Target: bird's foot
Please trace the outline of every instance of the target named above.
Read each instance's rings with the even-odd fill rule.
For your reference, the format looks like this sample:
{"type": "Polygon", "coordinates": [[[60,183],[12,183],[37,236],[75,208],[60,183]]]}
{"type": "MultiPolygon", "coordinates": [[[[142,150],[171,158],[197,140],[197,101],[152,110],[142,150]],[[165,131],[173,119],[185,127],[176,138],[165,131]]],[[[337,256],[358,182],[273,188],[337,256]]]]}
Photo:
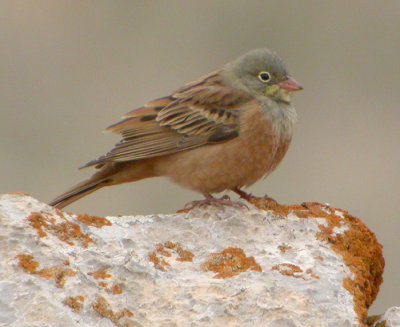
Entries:
{"type": "Polygon", "coordinates": [[[236,193],[241,197],[239,198],[242,198],[249,202],[250,202],[251,199],[256,198],[250,193],[248,193],[238,188],[233,188],[232,191],[236,193]]]}
{"type": "Polygon", "coordinates": [[[205,195],[205,199],[201,200],[192,201],[186,204],[184,208],[184,210],[190,210],[196,207],[202,207],[210,205],[214,205],[219,208],[224,208],[225,206],[242,207],[246,207],[248,210],[248,206],[244,203],[240,201],[232,201],[228,195],[225,195],[220,198],[215,198],[210,194],[206,193],[208,194],[203,194],[205,195]]]}
{"type": "Polygon", "coordinates": [[[278,205],[278,202],[274,199],[273,198],[268,196],[269,195],[265,195],[262,197],[257,197],[238,188],[233,188],[232,191],[236,193],[242,198],[249,202],[251,202],[251,200],[256,200],[260,199],[265,200],[269,202],[273,202],[274,204],[278,205]]]}

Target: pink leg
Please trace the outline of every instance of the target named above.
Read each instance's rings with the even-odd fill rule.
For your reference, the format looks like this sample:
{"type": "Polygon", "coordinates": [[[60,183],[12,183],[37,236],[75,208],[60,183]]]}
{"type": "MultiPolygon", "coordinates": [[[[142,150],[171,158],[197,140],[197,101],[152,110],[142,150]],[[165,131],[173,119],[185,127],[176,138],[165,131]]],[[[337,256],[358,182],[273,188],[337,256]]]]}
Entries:
{"type": "Polygon", "coordinates": [[[197,206],[202,207],[202,206],[213,205],[222,208],[225,206],[233,206],[244,207],[248,208],[247,205],[239,201],[231,201],[228,195],[224,195],[224,196],[220,198],[216,198],[214,197],[209,193],[203,193],[205,199],[190,202],[185,205],[185,209],[192,209],[197,206]]]}
{"type": "MultiPolygon", "coordinates": [[[[250,200],[258,197],[253,196],[251,193],[247,193],[240,189],[236,187],[231,190],[236,193],[242,198],[250,202],[250,200]]],[[[276,203],[277,205],[278,203],[278,202],[272,198],[267,195],[266,195],[262,198],[268,201],[271,201],[276,203]]]]}

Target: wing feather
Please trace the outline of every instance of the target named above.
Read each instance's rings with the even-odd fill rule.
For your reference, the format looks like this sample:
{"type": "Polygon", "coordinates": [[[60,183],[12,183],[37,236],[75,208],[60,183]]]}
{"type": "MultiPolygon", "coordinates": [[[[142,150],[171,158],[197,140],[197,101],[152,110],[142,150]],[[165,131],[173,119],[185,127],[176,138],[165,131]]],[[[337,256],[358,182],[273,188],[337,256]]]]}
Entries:
{"type": "Polygon", "coordinates": [[[212,73],[183,87],[171,95],[157,99],[140,108],[133,110],[125,115],[121,121],[108,127],[105,131],[122,135],[122,140],[109,152],[105,155],[88,163],[84,167],[95,165],[99,167],[105,162],[114,161],[124,161],[137,160],[166,155],[194,148],[208,144],[223,142],[239,135],[240,120],[242,109],[248,102],[254,99],[249,93],[223,85],[221,77],[218,73],[212,73]]]}

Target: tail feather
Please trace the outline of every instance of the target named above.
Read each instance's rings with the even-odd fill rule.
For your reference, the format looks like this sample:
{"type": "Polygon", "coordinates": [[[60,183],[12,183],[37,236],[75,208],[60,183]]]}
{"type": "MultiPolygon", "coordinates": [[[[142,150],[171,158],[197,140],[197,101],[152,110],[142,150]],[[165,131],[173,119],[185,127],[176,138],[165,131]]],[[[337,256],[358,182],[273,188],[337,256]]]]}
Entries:
{"type": "Polygon", "coordinates": [[[59,209],[61,209],[68,205],[89,194],[109,184],[111,179],[107,178],[98,180],[89,179],[84,181],[76,185],[69,190],[52,200],[49,205],[53,206],[59,209]]]}
{"type": "Polygon", "coordinates": [[[52,200],[52,201],[48,204],[55,207],[61,209],[87,195],[105,186],[115,185],[117,184],[136,181],[141,179],[155,176],[152,166],[145,161],[133,161],[131,162],[109,162],[96,167],[96,168],[100,169],[88,179],[76,185],[64,193],[52,200]]]}

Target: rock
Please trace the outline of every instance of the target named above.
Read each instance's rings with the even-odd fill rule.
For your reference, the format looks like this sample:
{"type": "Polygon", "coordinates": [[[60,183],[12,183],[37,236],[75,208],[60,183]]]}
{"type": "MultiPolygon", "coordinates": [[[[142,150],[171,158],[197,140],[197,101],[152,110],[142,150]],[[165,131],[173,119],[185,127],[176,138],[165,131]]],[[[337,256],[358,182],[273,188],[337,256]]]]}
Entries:
{"type": "Polygon", "coordinates": [[[377,295],[381,283],[384,264],[381,248],[374,235],[360,220],[339,209],[316,203],[289,206],[279,205],[267,200],[255,198],[245,207],[197,207],[189,211],[167,215],[100,217],[73,214],[57,210],[24,194],[3,194],[0,198],[0,326],[266,326],[272,327],[333,326],[362,326],[367,317],[367,310],[377,295]]]}
{"type": "Polygon", "coordinates": [[[369,317],[367,321],[368,326],[375,327],[396,327],[400,326],[400,307],[393,307],[388,309],[387,309],[385,313],[381,315],[369,317]]]}

